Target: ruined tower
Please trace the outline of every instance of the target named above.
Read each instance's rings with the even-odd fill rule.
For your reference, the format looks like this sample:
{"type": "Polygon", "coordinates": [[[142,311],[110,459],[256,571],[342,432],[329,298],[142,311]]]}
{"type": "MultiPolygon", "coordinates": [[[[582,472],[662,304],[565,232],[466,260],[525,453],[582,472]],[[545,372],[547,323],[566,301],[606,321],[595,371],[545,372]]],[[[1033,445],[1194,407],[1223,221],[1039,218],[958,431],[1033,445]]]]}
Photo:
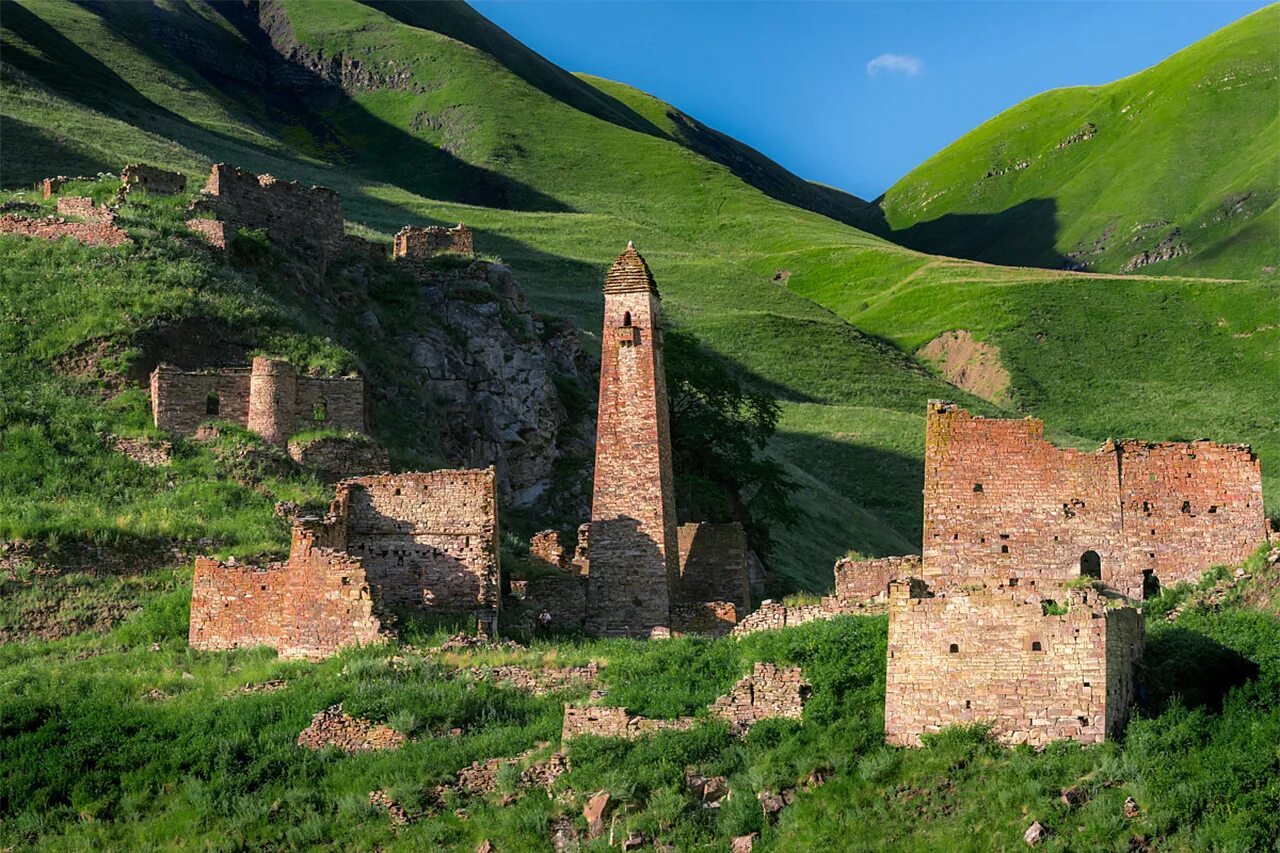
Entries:
{"type": "Polygon", "coordinates": [[[297,374],[293,366],[285,361],[260,357],[254,357],[250,378],[247,427],[261,435],[267,442],[278,445],[284,445],[293,431],[295,401],[297,394],[297,374]]]}
{"type": "Polygon", "coordinates": [[[659,292],[645,261],[630,243],[611,268],[604,284],[604,317],[592,521],[589,534],[588,631],[596,635],[651,636],[655,629],[669,629],[670,591],[678,572],[677,522],[675,510],[669,418],[661,344],[659,292]]]}

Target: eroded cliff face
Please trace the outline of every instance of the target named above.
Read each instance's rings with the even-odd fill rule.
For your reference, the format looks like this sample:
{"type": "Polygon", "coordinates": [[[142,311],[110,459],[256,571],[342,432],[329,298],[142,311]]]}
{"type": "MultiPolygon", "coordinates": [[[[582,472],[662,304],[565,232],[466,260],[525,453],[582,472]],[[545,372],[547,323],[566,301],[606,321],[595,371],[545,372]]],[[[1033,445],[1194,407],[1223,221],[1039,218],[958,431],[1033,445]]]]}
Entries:
{"type": "MultiPolygon", "coordinates": [[[[570,411],[556,384],[580,384],[585,394],[591,369],[572,326],[551,324],[530,312],[512,270],[501,264],[477,261],[455,270],[415,269],[422,323],[416,330],[400,335],[395,342],[419,374],[418,379],[442,406],[437,425],[442,435],[442,450],[452,464],[470,467],[496,466],[500,496],[511,505],[524,508],[550,498],[558,461],[573,469],[576,460],[588,460],[594,428],[583,411],[570,411]]],[[[558,493],[554,500],[574,502],[586,498],[584,475],[578,497],[558,493]]]]}

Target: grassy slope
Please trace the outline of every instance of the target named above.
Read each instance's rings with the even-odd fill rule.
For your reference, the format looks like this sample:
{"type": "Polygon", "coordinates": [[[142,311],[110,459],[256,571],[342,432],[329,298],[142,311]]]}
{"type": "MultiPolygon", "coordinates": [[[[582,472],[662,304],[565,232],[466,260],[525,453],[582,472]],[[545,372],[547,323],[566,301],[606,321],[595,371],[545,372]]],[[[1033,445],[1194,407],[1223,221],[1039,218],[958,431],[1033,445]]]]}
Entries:
{"type": "MultiPolygon", "coordinates": [[[[686,850],[725,851],[732,836],[761,831],[760,850],[901,849],[932,851],[1022,849],[1021,834],[1033,819],[1053,830],[1044,850],[1137,850],[1267,851],[1280,830],[1275,804],[1280,766],[1274,745],[1280,734],[1280,619],[1236,606],[1188,607],[1175,624],[1159,616],[1188,600],[1189,588],[1172,589],[1151,602],[1145,670],[1146,701],[1123,741],[1086,749],[1064,742],[1041,752],[996,748],[976,731],[952,729],[920,751],[883,747],[885,617],[850,617],[733,640],[539,642],[521,651],[487,650],[438,657],[422,653],[446,635],[408,622],[400,645],[367,647],[318,664],[279,661],[267,649],[206,654],[187,647],[187,581],[165,569],[133,584],[142,611],[112,632],[0,647],[0,844],[53,850],[194,848],[219,850],[297,848],[473,851],[487,837],[497,850],[551,851],[549,821],[567,816],[582,832],[581,801],[589,791],[609,790],[616,807],[615,841],[636,829],[686,850]],[[541,698],[478,680],[458,668],[505,663],[566,666],[602,661],[609,700],[654,718],[697,713],[759,660],[802,666],[814,689],[802,721],[765,721],[740,742],[714,722],[633,742],[585,738],[569,746],[572,772],[558,781],[555,799],[534,789],[501,806],[497,796],[450,797],[433,809],[430,792],[471,761],[514,756],[558,737],[563,701],[585,699],[585,687],[541,698]],[[400,750],[355,755],[300,749],[294,741],[312,714],[337,701],[350,713],[387,722],[413,739],[400,750]],[[817,769],[831,777],[824,786],[800,794],[774,827],[764,823],[755,792],[799,785],[817,769]],[[727,777],[734,795],[718,809],[704,809],[685,791],[685,768],[727,777]],[[383,788],[417,820],[397,830],[367,797],[383,788]],[[1084,790],[1088,802],[1071,810],[1059,798],[1070,785],[1084,790]],[[285,689],[245,695],[239,687],[283,678],[285,689]],[[1140,805],[1140,817],[1125,820],[1121,805],[1129,795],[1140,805]]],[[[0,584],[0,623],[22,604],[22,568],[0,584]]],[[[81,579],[85,595],[108,596],[118,590],[81,579]]],[[[499,793],[512,791],[513,777],[502,773],[499,793]]]]}
{"type": "MultiPolygon", "coordinates": [[[[624,86],[591,80],[626,121],[566,107],[536,70],[356,4],[289,2],[287,18],[297,40],[330,57],[339,51],[409,71],[422,90],[361,90],[351,96],[313,91],[284,109],[245,83],[216,76],[200,56],[166,50],[153,38],[144,6],[101,7],[106,19],[69,3],[32,4],[36,16],[5,15],[4,135],[23,141],[56,137],[48,155],[26,144],[3,146],[4,182],[9,185],[85,163],[109,166],[140,158],[198,173],[216,159],[341,190],[347,218],[359,229],[388,235],[404,223],[465,221],[477,229],[477,246],[512,263],[537,309],[570,316],[594,339],[602,271],[627,239],[634,239],[655,269],[669,315],[784,404],[783,430],[773,447],[808,487],[800,497],[807,520],[783,539],[778,567],[794,581],[815,588],[829,582],[830,558],[848,549],[881,554],[911,549],[918,540],[923,401],[931,396],[965,397],[919,369],[904,353],[944,330],[963,326],[1001,343],[1015,378],[1015,400],[1049,420],[1050,429],[1088,444],[1114,434],[1161,438],[1195,433],[1253,442],[1264,455],[1269,497],[1276,486],[1277,434],[1264,377],[1276,371],[1278,330],[1260,330],[1273,294],[1260,285],[1217,285],[1201,282],[1104,279],[936,261],[759,193],[722,165],[681,144],[671,109],[624,86]],[[1104,318],[1088,308],[1095,292],[1117,310],[1104,318]],[[1097,358],[1078,359],[1080,341],[1096,343],[1097,358]],[[771,280],[779,268],[793,272],[787,287],[771,280]],[[1115,335],[1107,324],[1123,322],[1132,335],[1115,335]],[[1126,381],[1139,365],[1143,382],[1126,381]],[[1225,381],[1208,373],[1230,367],[1225,381]],[[1178,323],[1164,322],[1176,305],[1178,323]],[[66,168],[47,162],[65,155],[66,168]]],[[[163,24],[200,35],[218,57],[256,54],[232,22],[178,8],[163,24]]],[[[438,27],[484,44],[465,16],[438,27]]]]}
{"type": "Polygon", "coordinates": [[[982,124],[912,171],[887,192],[881,203],[894,239],[928,251],[1001,263],[1017,263],[1063,268],[1066,254],[1092,248],[1098,238],[1113,228],[1103,253],[1084,257],[1092,270],[1117,272],[1130,258],[1178,229],[1189,254],[1142,269],[1150,273],[1274,279],[1280,260],[1280,152],[1274,143],[1280,136],[1280,6],[1273,5],[1250,15],[1144,71],[1107,85],[1053,90],[1027,100],[982,124]],[[1097,135],[1060,149],[1055,147],[1090,123],[1097,135]],[[1021,162],[1029,165],[990,178],[985,175],[1021,162]],[[1231,214],[1244,193],[1252,194],[1231,214]]]}

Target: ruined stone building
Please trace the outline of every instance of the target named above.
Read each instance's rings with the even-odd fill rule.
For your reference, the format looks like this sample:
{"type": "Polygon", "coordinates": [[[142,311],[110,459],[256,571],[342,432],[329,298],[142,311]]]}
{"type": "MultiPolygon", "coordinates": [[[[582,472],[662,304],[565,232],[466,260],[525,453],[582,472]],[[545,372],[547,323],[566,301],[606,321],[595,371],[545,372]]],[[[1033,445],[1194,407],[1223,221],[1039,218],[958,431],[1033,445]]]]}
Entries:
{"type": "Polygon", "coordinates": [[[270,443],[284,446],[292,434],[309,429],[327,429],[356,432],[365,432],[365,394],[363,380],[358,376],[328,377],[300,376],[292,365],[285,361],[255,357],[250,368],[228,368],[204,371],[185,371],[166,364],[157,365],[150,378],[151,402],[154,421],[158,428],[180,435],[193,435],[200,424],[212,420],[230,421],[257,432],[270,443]]]}
{"type": "Polygon", "coordinates": [[[225,249],[238,229],[264,229],[273,243],[299,250],[322,267],[342,252],[345,230],[339,193],[327,188],[302,185],[296,182],[279,180],[270,175],[257,175],[223,163],[214,165],[198,200],[192,205],[191,212],[205,215],[189,219],[186,224],[213,246],[225,249]]]}
{"type": "Polygon", "coordinates": [[[394,235],[393,250],[393,257],[397,259],[426,259],[441,254],[456,254],[466,256],[474,255],[473,236],[471,230],[460,222],[456,227],[430,226],[422,227],[406,226],[394,235]]]}
{"type": "Polygon", "coordinates": [[[433,613],[474,614],[483,632],[495,636],[499,609],[499,572],[498,515],[495,471],[491,468],[364,476],[341,481],[319,539],[362,560],[377,605],[420,609],[433,613]]]}
{"type": "Polygon", "coordinates": [[[189,638],[193,649],[229,649],[265,645],[275,647],[283,657],[322,658],[345,646],[373,642],[380,636],[381,618],[400,608],[474,616],[482,633],[495,635],[499,610],[499,562],[497,512],[494,471],[488,470],[453,470],[350,478],[339,483],[329,513],[323,518],[303,518],[295,522],[289,560],[267,566],[243,566],[202,558],[197,560],[193,585],[189,638]]]}
{"type": "Polygon", "coordinates": [[[281,657],[315,659],[326,657],[346,646],[372,643],[379,639],[382,624],[374,614],[370,590],[361,561],[333,548],[318,547],[312,532],[301,526],[295,526],[289,559],[265,566],[241,565],[200,557],[195,562],[189,628],[189,644],[195,649],[222,650],[268,646],[275,648],[281,657]]]}
{"type": "Polygon", "coordinates": [[[660,299],[654,278],[643,259],[630,243],[608,272],[604,287],[604,319],[591,528],[589,546],[590,571],[587,582],[587,630],[594,635],[649,636],[656,629],[670,629],[670,594],[678,576],[678,546],[668,405],[662,355],[660,299]]]}
{"type": "Polygon", "coordinates": [[[1259,459],[1246,445],[1220,445],[1206,439],[1188,443],[1108,442],[1094,452],[1058,448],[1044,439],[1044,422],[1035,419],[1007,420],[976,417],[949,403],[930,401],[927,420],[924,501],[923,576],[932,583],[994,578],[1057,585],[1083,575],[1099,578],[1110,588],[1136,599],[1155,585],[1197,580],[1210,565],[1240,563],[1267,537],[1259,459]]]}
{"type": "Polygon", "coordinates": [[[1126,721],[1135,690],[1134,671],[1143,649],[1143,618],[1134,607],[1119,607],[1092,589],[1062,590],[1057,608],[1048,606],[1022,588],[997,587],[930,592],[922,581],[912,579],[891,583],[885,718],[886,739],[892,744],[920,746],[920,736],[956,724],[988,723],[1001,743],[1040,746],[1063,737],[1094,744],[1116,734],[1126,721]]]}

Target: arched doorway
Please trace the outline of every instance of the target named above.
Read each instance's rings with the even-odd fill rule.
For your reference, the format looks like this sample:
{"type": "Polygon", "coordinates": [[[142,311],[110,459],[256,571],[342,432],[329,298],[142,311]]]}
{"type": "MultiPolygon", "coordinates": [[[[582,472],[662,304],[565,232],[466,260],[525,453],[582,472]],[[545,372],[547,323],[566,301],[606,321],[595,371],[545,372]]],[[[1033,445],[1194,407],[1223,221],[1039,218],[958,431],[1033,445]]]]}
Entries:
{"type": "Polygon", "coordinates": [[[1088,577],[1100,580],[1102,579],[1101,566],[1101,560],[1099,555],[1096,551],[1090,550],[1083,553],[1080,559],[1080,573],[1081,577],[1088,577]]]}

